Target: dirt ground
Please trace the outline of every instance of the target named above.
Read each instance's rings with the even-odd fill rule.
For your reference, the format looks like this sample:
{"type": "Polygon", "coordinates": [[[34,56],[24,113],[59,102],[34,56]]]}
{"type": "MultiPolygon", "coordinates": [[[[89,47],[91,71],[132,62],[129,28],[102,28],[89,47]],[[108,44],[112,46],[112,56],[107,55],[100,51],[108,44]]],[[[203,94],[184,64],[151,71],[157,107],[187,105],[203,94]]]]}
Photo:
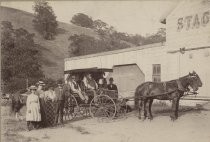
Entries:
{"type": "MultiPolygon", "coordinates": [[[[141,141],[148,142],[152,142],[156,141],[167,142],[208,142],[210,141],[210,102],[202,107],[182,107],[180,111],[180,115],[179,119],[174,122],[170,120],[169,114],[170,110],[156,109],[154,112],[154,119],[151,121],[148,120],[142,121],[137,118],[137,114],[135,111],[128,114],[124,117],[120,118],[110,121],[100,121],[96,119],[88,118],[68,122],[63,126],[34,130],[29,132],[24,129],[26,129],[25,125],[26,125],[25,121],[16,121],[8,117],[4,116],[4,133],[1,134],[4,138],[5,142],[13,141],[18,142],[72,142],[85,142],[83,141],[92,142],[137,142],[141,141]]],[[[1,111],[4,111],[2,107],[1,111]]]]}

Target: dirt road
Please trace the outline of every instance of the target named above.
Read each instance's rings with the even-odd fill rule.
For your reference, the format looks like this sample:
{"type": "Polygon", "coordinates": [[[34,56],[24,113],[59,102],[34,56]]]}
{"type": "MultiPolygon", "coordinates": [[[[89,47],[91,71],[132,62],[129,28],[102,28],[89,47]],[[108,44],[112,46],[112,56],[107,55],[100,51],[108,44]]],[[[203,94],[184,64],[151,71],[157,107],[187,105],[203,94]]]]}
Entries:
{"type": "Polygon", "coordinates": [[[157,114],[155,114],[156,117],[151,121],[147,120],[143,121],[138,120],[135,112],[128,114],[127,118],[118,119],[114,121],[110,122],[99,122],[94,119],[86,119],[78,121],[70,122],[64,125],[64,127],[49,128],[40,130],[36,130],[29,132],[24,131],[19,133],[25,137],[33,137],[37,139],[41,142],[85,142],[83,141],[92,142],[141,142],[139,141],[148,142],[185,142],[210,142],[210,104],[207,108],[200,110],[194,110],[186,112],[181,112],[178,120],[173,122],[170,119],[167,113],[157,114]]]}

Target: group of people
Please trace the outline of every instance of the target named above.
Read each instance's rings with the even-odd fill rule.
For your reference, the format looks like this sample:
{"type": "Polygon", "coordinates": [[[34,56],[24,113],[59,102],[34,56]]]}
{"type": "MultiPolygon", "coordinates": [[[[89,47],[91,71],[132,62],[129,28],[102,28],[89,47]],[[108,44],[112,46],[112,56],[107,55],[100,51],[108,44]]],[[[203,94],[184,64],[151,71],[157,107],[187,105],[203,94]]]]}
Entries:
{"type": "MultiPolygon", "coordinates": [[[[69,86],[70,86],[71,93],[76,94],[80,97],[80,99],[86,103],[88,103],[89,98],[88,94],[92,94],[93,97],[96,98],[97,94],[97,90],[100,89],[105,89],[112,90],[118,92],[118,88],[117,87],[113,82],[114,81],[112,77],[109,80],[109,84],[107,85],[106,79],[102,77],[97,81],[96,82],[90,73],[88,73],[81,79],[83,80],[77,80],[75,75],[72,75],[67,78],[69,86]]],[[[97,100],[93,100],[95,101],[97,100]]]]}
{"type": "Polygon", "coordinates": [[[41,81],[37,82],[37,86],[33,85],[29,87],[30,92],[27,96],[26,105],[26,118],[28,130],[36,129],[42,127],[46,127],[56,125],[58,124],[58,119],[60,116],[60,123],[63,124],[63,111],[64,107],[65,95],[62,88],[62,84],[58,83],[56,88],[54,89],[52,84],[48,84],[48,88],[45,88],[45,83],[41,81]]]}
{"type": "Polygon", "coordinates": [[[77,94],[84,103],[88,103],[90,95],[86,95],[88,94],[92,94],[93,98],[95,99],[97,94],[97,90],[102,87],[105,89],[111,90],[118,91],[117,87],[113,82],[113,78],[109,78],[109,85],[105,83],[104,79],[96,81],[94,79],[90,73],[88,73],[81,79],[83,80],[79,80],[76,75],[70,75],[67,79],[67,84],[63,85],[62,83],[58,83],[56,88],[52,88],[54,87],[48,83],[48,88],[44,87],[46,86],[44,82],[40,80],[37,84],[37,86],[33,85],[29,87],[30,92],[27,96],[26,105],[27,109],[26,114],[26,118],[28,129],[29,130],[30,130],[34,128],[36,129],[41,127],[45,127],[57,125],[60,121],[61,124],[63,124],[63,114],[66,96],[66,91],[67,89],[69,93],[73,94],[77,94]]]}

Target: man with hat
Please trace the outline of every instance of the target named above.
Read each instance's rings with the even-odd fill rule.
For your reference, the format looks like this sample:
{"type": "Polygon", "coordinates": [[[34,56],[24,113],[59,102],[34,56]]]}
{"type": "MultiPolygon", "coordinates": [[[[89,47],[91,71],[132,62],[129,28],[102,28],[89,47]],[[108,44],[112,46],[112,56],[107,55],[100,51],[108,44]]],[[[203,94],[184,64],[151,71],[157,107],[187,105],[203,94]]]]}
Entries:
{"type": "Polygon", "coordinates": [[[88,102],[88,96],[85,95],[85,94],[81,89],[79,85],[76,81],[76,76],[75,75],[71,75],[71,79],[68,83],[70,87],[71,93],[73,93],[79,95],[80,99],[86,103],[88,102]]]}
{"type": "Polygon", "coordinates": [[[55,91],[56,99],[55,98],[56,103],[55,114],[55,124],[59,123],[58,122],[58,118],[60,118],[60,123],[63,124],[63,112],[65,100],[65,94],[63,90],[62,84],[61,80],[59,83],[58,81],[58,86],[56,87],[54,91],[55,91]]]}
{"type": "Polygon", "coordinates": [[[107,85],[108,90],[113,90],[117,92],[118,92],[118,90],[117,86],[113,83],[114,81],[115,80],[111,77],[109,80],[109,82],[108,87],[107,85]]]}

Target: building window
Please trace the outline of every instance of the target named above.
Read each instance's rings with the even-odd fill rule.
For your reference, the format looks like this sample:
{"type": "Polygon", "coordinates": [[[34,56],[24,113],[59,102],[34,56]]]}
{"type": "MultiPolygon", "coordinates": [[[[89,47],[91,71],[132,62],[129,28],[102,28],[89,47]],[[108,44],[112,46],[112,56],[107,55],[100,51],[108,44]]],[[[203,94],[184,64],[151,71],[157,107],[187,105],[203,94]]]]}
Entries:
{"type": "Polygon", "coordinates": [[[161,82],[161,65],[159,64],[153,64],[153,73],[152,78],[153,82],[161,82]]]}

